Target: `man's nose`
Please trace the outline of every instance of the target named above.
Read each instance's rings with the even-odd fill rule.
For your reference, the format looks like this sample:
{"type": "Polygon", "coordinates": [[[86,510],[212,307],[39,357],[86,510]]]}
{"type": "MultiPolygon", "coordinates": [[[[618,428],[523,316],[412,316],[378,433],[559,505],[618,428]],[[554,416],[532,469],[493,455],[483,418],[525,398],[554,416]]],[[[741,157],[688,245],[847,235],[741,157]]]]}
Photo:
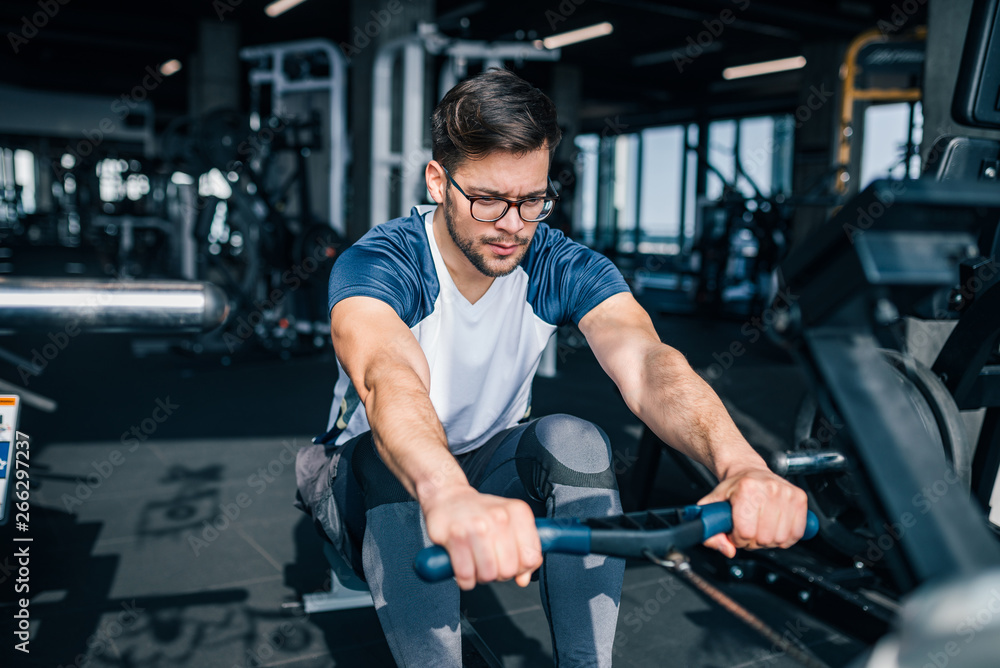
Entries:
{"type": "Polygon", "coordinates": [[[524,223],[519,214],[519,211],[516,206],[511,205],[505,215],[493,223],[497,229],[512,235],[516,235],[520,230],[524,228],[524,223]]]}

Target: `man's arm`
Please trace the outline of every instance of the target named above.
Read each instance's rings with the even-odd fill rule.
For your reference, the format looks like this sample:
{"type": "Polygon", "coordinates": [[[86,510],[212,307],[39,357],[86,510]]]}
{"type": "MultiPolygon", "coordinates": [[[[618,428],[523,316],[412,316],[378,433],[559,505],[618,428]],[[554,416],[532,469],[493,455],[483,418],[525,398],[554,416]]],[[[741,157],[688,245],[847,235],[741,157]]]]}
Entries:
{"type": "Polygon", "coordinates": [[[719,536],[706,543],[731,557],[735,555],[736,547],[788,547],[799,539],[804,532],[807,504],[806,493],[769,471],[765,463],[742,436],[717,395],[693,370],[680,352],[661,342],[648,315],[629,293],[621,293],[605,300],[580,320],[579,326],[604,370],[613,379],[630,409],[665,442],[703,464],[717,476],[721,483],[699,503],[728,500],[733,504],[734,528],[731,537],[719,536]]]}
{"type": "Polygon", "coordinates": [[[515,578],[522,587],[528,584],[531,572],[541,564],[540,544],[531,510],[523,501],[480,494],[473,489],[448,447],[446,436],[429,396],[430,370],[422,350],[409,328],[386,303],[370,297],[352,297],[338,302],[331,311],[331,330],[335,352],[364,404],[377,450],[385,464],[421,506],[430,539],[448,550],[457,582],[464,589],[471,589],[476,583],[515,578]]]}

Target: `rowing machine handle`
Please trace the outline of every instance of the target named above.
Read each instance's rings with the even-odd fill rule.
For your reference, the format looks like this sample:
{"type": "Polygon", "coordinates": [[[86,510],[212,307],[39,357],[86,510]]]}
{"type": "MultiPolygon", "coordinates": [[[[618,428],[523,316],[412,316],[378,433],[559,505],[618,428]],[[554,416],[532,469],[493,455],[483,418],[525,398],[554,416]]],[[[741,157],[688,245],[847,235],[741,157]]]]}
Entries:
{"type": "MultiPolygon", "coordinates": [[[[583,555],[590,554],[591,529],[575,519],[535,519],[543,553],[552,552],[583,555]]],[[[684,521],[702,520],[703,528],[702,541],[720,533],[729,533],[733,529],[731,505],[727,502],[718,502],[700,506],[686,506],[681,511],[684,521]]],[[[443,547],[435,545],[421,550],[416,557],[414,568],[421,579],[430,583],[443,581],[453,576],[449,555],[443,547]]],[[[803,539],[810,539],[818,533],[818,519],[812,512],[808,510],[806,526],[803,539]]]]}

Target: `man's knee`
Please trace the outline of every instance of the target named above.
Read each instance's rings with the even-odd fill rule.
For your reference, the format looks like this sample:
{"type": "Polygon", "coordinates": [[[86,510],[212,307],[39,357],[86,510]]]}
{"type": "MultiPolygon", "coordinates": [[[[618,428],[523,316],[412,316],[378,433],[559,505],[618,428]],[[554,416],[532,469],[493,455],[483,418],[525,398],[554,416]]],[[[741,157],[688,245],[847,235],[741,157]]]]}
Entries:
{"type": "Polygon", "coordinates": [[[588,421],[564,414],[558,414],[541,418],[530,425],[519,443],[516,455],[518,473],[526,487],[537,499],[546,497],[554,484],[599,489],[617,489],[615,478],[611,465],[611,451],[609,439],[599,427],[588,421]]]}
{"type": "Polygon", "coordinates": [[[592,422],[567,414],[557,414],[543,417],[536,421],[535,434],[540,444],[560,462],[571,469],[583,473],[599,473],[609,468],[612,460],[610,440],[602,429],[592,422]]]}

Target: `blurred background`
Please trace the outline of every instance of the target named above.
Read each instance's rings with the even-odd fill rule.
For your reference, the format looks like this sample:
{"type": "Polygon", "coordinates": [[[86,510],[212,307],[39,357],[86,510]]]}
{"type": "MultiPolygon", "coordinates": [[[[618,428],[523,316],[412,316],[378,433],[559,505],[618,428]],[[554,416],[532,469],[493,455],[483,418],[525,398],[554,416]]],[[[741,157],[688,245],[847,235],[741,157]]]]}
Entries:
{"type": "MultiPolygon", "coordinates": [[[[294,508],[293,452],[325,429],[337,370],[329,335],[326,282],[339,254],[373,227],[429,201],[422,178],[430,153],[428,116],[453,84],[488,67],[508,67],[547,93],[556,103],[564,134],[550,172],[562,198],[548,223],[613,259],[661,332],[718,391],[746,436],[764,454],[795,448],[822,426],[808,379],[786,350],[765,336],[780,289],[776,267],[872,181],[917,179],[936,160],[935,140],[952,134],[996,139],[996,131],[958,126],[950,111],[974,0],[483,0],[178,0],[168,5],[106,0],[10,0],[0,6],[0,286],[22,301],[0,325],[0,391],[21,399],[20,428],[32,437],[32,652],[12,654],[13,666],[392,666],[372,608],[322,613],[305,611],[301,597],[329,589],[328,563],[309,519],[294,508]]],[[[713,567],[721,586],[832,665],[848,665],[889,628],[900,592],[877,559],[864,558],[873,534],[841,479],[836,504],[818,486],[809,493],[845,531],[827,532],[809,567],[847,578],[853,590],[830,603],[803,585],[772,591],[721,564],[713,567]]],[[[793,666],[794,661],[650,564],[629,567],[615,652],[617,666],[793,666]]],[[[659,456],[574,327],[554,337],[534,385],[534,415],[565,411],[595,419],[613,438],[619,484],[631,508],[692,502],[707,488],[703,471],[659,456]]],[[[535,591],[491,584],[462,599],[467,619],[504,666],[551,665],[551,643],[535,591]]],[[[13,604],[12,569],[0,571],[4,605],[13,604]]],[[[921,352],[929,366],[947,331],[921,352]]],[[[13,536],[8,512],[1,536],[13,536]]]]}

